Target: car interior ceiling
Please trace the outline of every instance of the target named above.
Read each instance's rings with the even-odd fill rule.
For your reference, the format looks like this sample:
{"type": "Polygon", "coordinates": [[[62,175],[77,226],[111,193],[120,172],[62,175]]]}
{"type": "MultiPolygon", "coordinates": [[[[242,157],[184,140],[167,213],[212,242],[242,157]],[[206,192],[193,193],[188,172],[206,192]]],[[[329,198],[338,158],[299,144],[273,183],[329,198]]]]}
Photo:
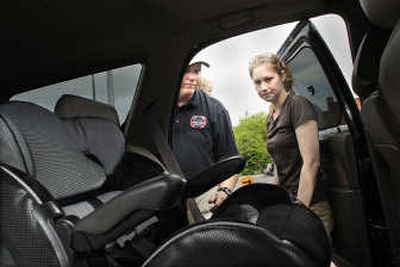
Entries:
{"type": "MultiPolygon", "coordinates": [[[[187,54],[190,47],[223,39],[244,32],[296,20],[329,12],[345,12],[351,9],[351,5],[345,1],[326,4],[322,1],[314,1],[301,2],[289,0],[285,1],[253,1],[251,7],[241,1],[218,2],[218,7],[212,0],[208,4],[203,1],[198,9],[195,1],[185,1],[179,8],[167,6],[164,1],[140,2],[134,4],[128,1],[111,9],[116,15],[110,20],[103,20],[110,12],[110,7],[104,3],[100,3],[95,7],[99,17],[90,20],[86,18],[92,7],[88,5],[80,5],[79,8],[69,5],[36,6],[32,3],[20,10],[15,3],[7,3],[11,6],[5,8],[16,12],[3,17],[5,31],[3,35],[5,48],[9,51],[3,60],[4,68],[0,82],[1,88],[5,87],[14,94],[20,88],[31,89],[91,73],[102,71],[131,63],[126,59],[139,60],[145,55],[151,55],[153,51],[163,50],[161,45],[173,50],[180,42],[185,42],[183,53],[187,54]],[[34,24],[25,24],[21,31],[21,35],[15,35],[13,20],[15,16],[23,17],[27,20],[38,21],[34,24]],[[57,25],[47,24],[54,16],[58,16],[57,25]],[[232,22],[246,18],[243,25],[236,25],[232,22]],[[24,78],[18,71],[20,65],[25,67],[24,78]],[[145,25],[140,22],[145,20],[144,16],[154,18],[154,25],[151,19],[147,19],[145,25]],[[197,37],[193,35],[192,27],[196,27],[197,37]],[[58,32],[56,26],[66,30],[58,32]],[[63,42],[64,38],[68,38],[70,42],[63,42]],[[37,27],[44,24],[49,27],[37,27]],[[213,40],[208,40],[209,36],[213,36],[213,40]],[[28,33],[35,32],[35,36],[28,33]],[[40,61],[41,66],[37,66],[40,61]]],[[[167,55],[159,54],[166,60],[170,60],[167,55]]],[[[177,53],[182,49],[176,47],[177,53]]]]}
{"type": "MultiPolygon", "coordinates": [[[[27,6],[23,11],[10,4],[9,9],[23,12],[19,16],[38,21],[41,25],[57,14],[59,26],[67,30],[62,35],[71,36],[68,43],[59,41],[62,37],[57,37],[61,32],[54,29],[52,25],[38,29],[35,25],[26,25],[23,32],[35,32],[34,36],[15,35],[12,22],[13,17],[4,17],[6,31],[3,36],[8,53],[2,61],[5,67],[0,78],[0,88],[6,88],[4,96],[8,98],[17,92],[96,72],[102,71],[139,61],[144,63],[146,67],[138,98],[140,99],[134,109],[144,110],[159,122],[161,128],[165,129],[169,127],[170,113],[176,96],[168,90],[176,92],[182,72],[182,68],[188,61],[190,56],[206,45],[238,34],[311,16],[315,16],[330,12],[337,12],[346,17],[362,17],[362,13],[355,1],[337,1],[333,2],[313,1],[301,2],[290,0],[286,1],[269,1],[260,7],[255,1],[250,8],[243,1],[225,3],[221,2],[221,8],[205,8],[216,5],[212,1],[208,4],[202,3],[203,8],[194,10],[192,2],[187,1],[178,9],[170,7],[161,1],[138,3],[134,9],[131,3],[126,3],[120,7],[112,7],[118,11],[123,6],[126,11],[112,20],[95,19],[91,22],[86,19],[87,10],[91,6],[80,6],[71,14],[62,10],[69,10],[74,7],[54,6],[45,7],[37,6],[27,6]],[[151,19],[144,25],[140,22],[144,16],[154,18],[154,26],[151,19]],[[237,26],[229,21],[245,21],[237,26]],[[18,71],[20,66],[25,66],[23,75],[18,71]],[[157,98],[164,99],[165,102],[158,104],[157,98]],[[46,12],[46,8],[52,11],[52,15],[46,12]],[[28,9],[37,12],[24,13],[28,9]],[[196,27],[196,36],[191,27],[196,27]],[[53,36],[50,41],[44,36],[53,36]],[[224,7],[232,8],[228,13],[224,7]],[[159,91],[160,86],[168,89],[159,91]],[[155,23],[161,19],[164,23],[155,23]],[[42,36],[47,42],[41,42],[42,36]],[[27,43],[23,38],[30,38],[27,43]],[[160,29],[161,25],[168,29],[160,29]]],[[[145,138],[133,129],[127,129],[127,135],[139,145],[147,146],[145,138]]],[[[140,114],[132,114],[129,124],[144,127],[140,114]]],[[[107,5],[99,4],[97,8],[100,17],[109,10],[107,5]]],[[[359,39],[356,35],[352,37],[352,43],[356,46],[359,39]]]]}
{"type": "MultiPolygon", "coordinates": [[[[255,2],[242,13],[243,1],[228,1],[204,3],[188,1],[179,7],[172,8],[163,1],[142,2],[136,7],[129,3],[113,8],[122,17],[109,24],[94,25],[84,14],[91,6],[84,6],[74,19],[65,13],[65,23],[73,21],[68,32],[56,32],[53,27],[38,30],[37,25],[25,26],[26,36],[13,37],[12,17],[3,18],[10,26],[5,32],[5,39],[11,40],[4,48],[11,51],[2,62],[3,75],[0,79],[0,87],[7,89],[7,97],[18,92],[73,77],[144,60],[147,66],[136,109],[129,118],[130,122],[125,137],[121,131],[116,113],[111,107],[82,102],[78,99],[67,99],[65,106],[60,102],[54,114],[32,105],[20,103],[6,103],[0,106],[2,140],[10,154],[1,156],[1,213],[11,218],[18,216],[18,223],[9,229],[27,247],[44,246],[49,260],[42,266],[69,266],[71,253],[91,254],[129,230],[152,226],[162,220],[170,220],[171,215],[155,219],[155,213],[168,211],[174,216],[182,216],[178,196],[182,195],[186,181],[181,177],[167,171],[168,167],[160,163],[156,145],[149,141],[148,133],[136,129],[145,129],[149,117],[157,121],[164,132],[168,129],[170,115],[181,70],[190,55],[212,42],[265,26],[334,11],[345,14],[354,7],[354,2],[338,1],[337,6],[330,2],[314,1],[302,2],[290,0],[265,2],[260,0],[255,2]],[[142,28],[135,26],[136,34],[142,38],[132,37],[132,25],[142,25],[143,15],[165,20],[165,25],[148,24],[142,28]],[[58,237],[45,238],[48,218],[55,219],[66,215],[55,226],[58,237]],[[43,201],[48,204],[31,217],[25,211],[43,201]],[[75,44],[61,42],[61,33],[76,38],[75,44]],[[39,40],[50,33],[56,36],[44,45],[39,40]],[[116,208],[127,202],[140,203],[123,210],[116,208]],[[186,29],[199,29],[198,34],[190,39],[186,29]],[[34,39],[32,47],[28,42],[12,47],[25,38],[34,39]],[[125,142],[140,149],[125,150],[125,142]],[[157,36],[152,33],[160,28],[166,30],[157,36]],[[171,89],[159,92],[159,84],[171,89]],[[218,27],[207,21],[217,18],[218,27]],[[128,175],[138,179],[134,180],[120,179],[128,175]],[[121,21],[124,26],[111,33],[121,21]],[[23,186],[12,181],[16,179],[24,181],[23,186]],[[98,219],[105,217],[111,218],[106,223],[98,219]],[[70,241],[74,251],[65,248],[70,241]],[[87,25],[86,29],[79,28],[81,23],[87,25]],[[157,38],[165,38],[165,42],[159,42],[157,38]],[[23,202],[15,202],[22,195],[23,202]],[[18,70],[24,64],[24,73],[18,70]],[[285,13],[288,5],[294,6],[285,13]],[[86,45],[96,41],[96,46],[86,45]],[[32,222],[37,217],[40,224],[32,222]],[[30,31],[39,33],[33,37],[30,31]],[[95,134],[101,128],[102,135],[95,134]],[[60,179],[54,184],[53,177],[60,179]],[[133,175],[131,169],[139,170],[133,175]],[[151,79],[160,74],[160,79],[151,79]],[[276,16],[265,17],[276,12],[276,16]],[[46,143],[58,144],[50,147],[46,143]]],[[[353,87],[364,101],[362,116],[378,182],[368,181],[372,187],[377,186],[380,194],[387,194],[387,198],[381,199],[393,248],[399,247],[400,226],[389,223],[400,217],[396,208],[400,201],[396,189],[400,187],[399,150],[399,124],[398,91],[399,81],[392,69],[398,69],[400,21],[384,20],[369,10],[379,7],[366,0],[361,3],[364,10],[375,25],[363,25],[367,33],[350,29],[355,59],[353,87]],[[366,68],[366,59],[372,57],[375,64],[366,68]]],[[[330,177],[330,196],[337,205],[334,209],[349,208],[339,218],[339,224],[347,227],[335,230],[344,256],[365,260],[362,266],[368,266],[372,261],[365,245],[370,242],[360,187],[355,153],[350,131],[341,129],[337,132],[324,134],[321,141],[322,153],[321,165],[330,177]],[[343,195],[338,187],[346,188],[343,195]]],[[[318,266],[325,258],[313,258],[295,245],[277,241],[260,225],[253,227],[241,222],[214,222],[186,228],[160,247],[154,244],[142,255],[141,264],[145,260],[144,266],[173,266],[182,260],[182,254],[194,257],[201,246],[191,245],[187,251],[176,253],[175,249],[191,242],[192,236],[200,231],[206,233],[200,240],[211,247],[207,251],[217,250],[206,241],[214,237],[221,241],[224,255],[241,254],[240,247],[220,239],[214,230],[221,228],[226,236],[260,244],[272,243],[270,256],[277,254],[298,260],[300,266],[318,266]],[[294,252],[289,257],[287,251],[294,252]]],[[[56,6],[48,2],[46,7],[28,7],[19,14],[26,16],[26,10],[33,9],[27,19],[32,19],[42,16],[42,24],[56,15],[47,12],[67,8],[72,12],[76,7],[56,6]]],[[[21,262],[33,264],[40,259],[30,253],[21,256],[21,262]]],[[[170,225],[164,225],[169,229],[156,239],[164,239],[177,229],[170,225]]],[[[258,247],[257,254],[261,260],[255,264],[265,264],[266,253],[258,247]]],[[[280,194],[270,188],[254,188],[262,193],[280,194]]],[[[361,18],[361,9],[357,6],[355,14],[348,21],[361,18]]],[[[107,15],[108,4],[101,3],[98,10],[107,15]]],[[[277,203],[287,205],[285,197],[280,195],[275,198],[277,203]]],[[[217,219],[230,218],[231,209],[226,214],[221,211],[217,219]]],[[[237,201],[247,200],[247,192],[243,191],[237,201]]],[[[400,254],[396,249],[391,256],[398,260],[400,254]]],[[[320,254],[330,254],[328,244],[320,254]]],[[[187,222],[174,226],[181,229],[187,222]]],[[[232,200],[226,206],[238,204],[232,200]]],[[[264,208],[268,203],[256,203],[264,208]]],[[[312,224],[315,218],[306,217],[312,224]]],[[[6,223],[11,226],[14,222],[10,219],[6,223]]],[[[285,262],[283,257],[275,263],[285,262]]],[[[302,216],[304,211],[296,211],[302,216]]]]}

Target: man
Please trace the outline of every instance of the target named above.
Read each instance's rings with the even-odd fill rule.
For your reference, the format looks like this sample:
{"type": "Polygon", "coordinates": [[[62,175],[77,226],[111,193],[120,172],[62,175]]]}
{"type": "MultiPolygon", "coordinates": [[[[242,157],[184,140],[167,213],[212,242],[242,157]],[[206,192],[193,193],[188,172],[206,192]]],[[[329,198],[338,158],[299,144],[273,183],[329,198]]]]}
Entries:
{"type": "MultiPolygon", "coordinates": [[[[175,155],[186,178],[191,179],[214,163],[224,158],[238,154],[232,130],[229,114],[222,104],[217,100],[209,96],[201,90],[196,90],[199,82],[200,74],[202,65],[209,67],[208,63],[204,62],[196,62],[189,65],[183,77],[181,85],[174,118],[173,129],[173,150],[175,155]]],[[[233,176],[220,184],[216,192],[212,194],[208,201],[211,205],[211,209],[217,207],[230,195],[236,184],[237,180],[237,176],[233,176]]]]}

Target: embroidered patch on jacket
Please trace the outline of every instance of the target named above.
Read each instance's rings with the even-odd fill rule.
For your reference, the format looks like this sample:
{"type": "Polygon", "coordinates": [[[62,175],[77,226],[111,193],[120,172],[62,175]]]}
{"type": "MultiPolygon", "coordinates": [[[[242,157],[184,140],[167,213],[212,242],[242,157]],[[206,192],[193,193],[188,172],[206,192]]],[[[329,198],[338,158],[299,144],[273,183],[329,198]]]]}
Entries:
{"type": "Polygon", "coordinates": [[[208,122],[207,118],[205,116],[199,115],[193,115],[190,119],[190,127],[194,129],[199,129],[197,130],[203,129],[207,126],[208,122]]]}

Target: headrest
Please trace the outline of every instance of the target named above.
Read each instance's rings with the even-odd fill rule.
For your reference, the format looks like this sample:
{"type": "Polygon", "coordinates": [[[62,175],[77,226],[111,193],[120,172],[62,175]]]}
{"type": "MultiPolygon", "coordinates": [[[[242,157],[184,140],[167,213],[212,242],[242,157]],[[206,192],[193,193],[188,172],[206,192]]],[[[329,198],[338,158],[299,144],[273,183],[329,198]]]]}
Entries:
{"type": "Polygon", "coordinates": [[[399,21],[393,31],[388,42],[381,58],[380,65],[379,82],[381,87],[382,93],[393,114],[399,117],[400,111],[400,107],[399,103],[400,95],[400,77],[399,73],[400,65],[400,21],[399,21]]]}
{"type": "Polygon", "coordinates": [[[392,28],[400,18],[400,1],[396,0],[360,0],[360,3],[364,11],[364,12],[372,23],[378,26],[392,28]]]}
{"type": "Polygon", "coordinates": [[[87,117],[96,118],[102,118],[110,120],[119,126],[119,118],[117,112],[114,107],[110,105],[89,99],[78,96],[72,95],[64,95],[57,101],[54,112],[59,118],[87,117]]]}
{"type": "Polygon", "coordinates": [[[352,83],[353,89],[362,99],[367,97],[374,91],[376,90],[379,82],[378,80],[379,74],[379,66],[380,58],[385,47],[386,41],[389,37],[389,32],[381,30],[382,29],[375,28],[364,36],[359,48],[355,59],[353,72],[352,77],[352,83]]]}

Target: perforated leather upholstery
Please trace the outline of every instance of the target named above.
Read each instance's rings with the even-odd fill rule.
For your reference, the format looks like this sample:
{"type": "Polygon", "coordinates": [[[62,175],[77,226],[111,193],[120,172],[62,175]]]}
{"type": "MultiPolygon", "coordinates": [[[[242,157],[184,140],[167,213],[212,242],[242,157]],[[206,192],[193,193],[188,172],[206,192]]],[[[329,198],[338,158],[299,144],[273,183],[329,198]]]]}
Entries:
{"type": "MultiPolygon", "coordinates": [[[[7,248],[11,253],[10,257],[17,266],[69,267],[72,263],[66,252],[66,248],[57,234],[54,225],[44,210],[42,205],[44,201],[48,200],[41,194],[32,190],[27,190],[27,187],[22,178],[17,180],[14,173],[0,166],[0,216],[1,220],[0,229],[0,249],[7,248]]],[[[4,262],[0,256],[0,265],[5,267],[4,262]]],[[[24,174],[18,174],[19,178],[24,174]]]]}
{"type": "Polygon", "coordinates": [[[60,120],[56,115],[41,107],[27,102],[11,102],[0,105],[0,164],[0,173],[2,188],[0,211],[2,217],[0,251],[11,252],[11,256],[19,266],[69,266],[74,259],[77,251],[88,253],[102,249],[125,233],[133,231],[136,226],[152,216],[158,210],[169,209],[177,203],[185,180],[171,174],[160,175],[142,184],[130,187],[123,191],[104,191],[103,186],[108,174],[113,174],[125,151],[125,141],[118,125],[108,119],[92,118],[77,118],[60,120]],[[17,214],[13,210],[14,206],[20,207],[17,214]],[[22,257],[17,253],[26,253],[27,257],[22,257]],[[78,237],[83,239],[73,243],[78,237]]]}
{"type": "Polygon", "coordinates": [[[293,266],[329,266],[331,252],[327,235],[323,226],[317,216],[303,206],[292,203],[288,195],[283,189],[272,185],[254,184],[238,190],[226,200],[213,216],[211,221],[198,224],[182,230],[167,241],[155,251],[151,257],[144,263],[143,267],[163,266],[168,267],[189,266],[193,267],[212,266],[224,267],[293,266]]]}
{"type": "MultiPolygon", "coordinates": [[[[28,185],[19,177],[10,174],[1,179],[6,190],[10,190],[10,196],[2,193],[0,197],[5,197],[7,206],[14,201],[18,205],[24,205],[18,218],[19,224],[14,227],[12,213],[6,205],[0,205],[0,213],[7,217],[6,226],[1,227],[1,234],[12,230],[12,236],[7,236],[10,245],[16,242],[16,247],[8,246],[12,251],[13,257],[18,257],[18,251],[27,252],[28,258],[19,258],[21,266],[69,266],[73,260],[73,251],[89,253],[101,249],[124,233],[133,230],[131,223],[137,220],[129,220],[142,211],[145,211],[136,223],[141,223],[154,214],[150,211],[171,209],[177,203],[185,180],[173,175],[164,174],[132,187],[123,192],[107,192],[96,196],[97,200],[106,203],[97,209],[87,199],[64,206],[64,213],[75,215],[81,219],[71,228],[66,228],[56,220],[64,215],[53,202],[53,197],[64,200],[72,199],[79,194],[95,191],[103,184],[107,173],[112,172],[124,147],[123,136],[114,127],[119,127],[111,121],[105,123],[99,119],[75,118],[62,123],[55,115],[44,109],[32,104],[19,102],[12,102],[0,106],[0,116],[3,121],[3,129],[6,136],[0,145],[6,146],[5,140],[11,140],[12,156],[0,158],[0,162],[6,162],[28,174],[23,178],[36,180],[48,193],[41,197],[35,195],[36,189],[28,185]],[[94,145],[113,139],[119,147],[114,160],[110,160],[103,149],[94,145]],[[15,201],[20,194],[27,196],[24,201],[15,201]],[[22,228],[21,235],[16,234],[18,226],[22,228]],[[139,208],[133,209],[136,213],[131,210],[132,205],[139,208]],[[18,188],[12,187],[18,181],[18,188]],[[16,159],[18,164],[12,163],[16,159]]],[[[291,206],[287,193],[282,188],[265,186],[260,190],[255,186],[250,186],[238,191],[222,205],[212,222],[188,227],[164,243],[148,260],[143,266],[231,266],[328,266],[330,259],[329,242],[322,224],[316,216],[303,207],[291,206]],[[300,238],[305,231],[314,242],[318,246],[312,246],[300,238]],[[272,224],[274,217],[283,222],[284,232],[272,224]],[[277,204],[282,204],[278,208],[280,214],[270,208],[277,204]],[[304,224],[296,223],[295,218],[300,218],[304,224]],[[290,216],[297,209],[300,215],[290,216]],[[281,218],[289,218],[286,222],[281,218]]],[[[0,175],[5,174],[0,168],[0,175]]]]}

